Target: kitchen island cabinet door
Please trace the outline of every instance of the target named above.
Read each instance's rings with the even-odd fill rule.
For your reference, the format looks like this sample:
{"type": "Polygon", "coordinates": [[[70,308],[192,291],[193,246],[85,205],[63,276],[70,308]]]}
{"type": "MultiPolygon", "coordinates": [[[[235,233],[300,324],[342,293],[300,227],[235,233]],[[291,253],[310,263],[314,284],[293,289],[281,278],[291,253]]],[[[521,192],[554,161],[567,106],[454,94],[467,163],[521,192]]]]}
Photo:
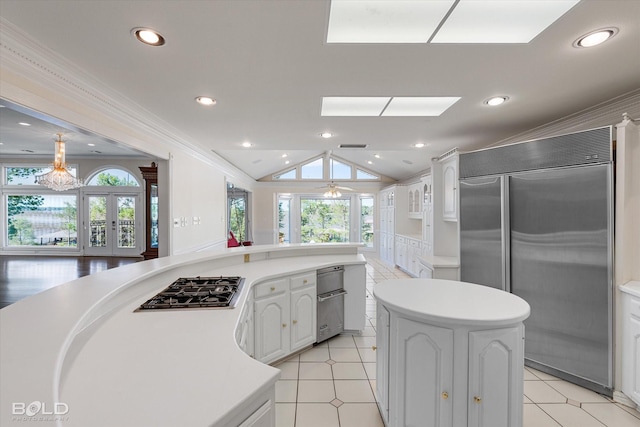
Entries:
{"type": "Polygon", "coordinates": [[[289,294],[283,293],[260,299],[255,302],[255,351],[256,359],[264,363],[269,363],[285,356],[289,354],[290,344],[290,317],[289,294]]]}
{"type": "Polygon", "coordinates": [[[309,286],[297,289],[291,291],[291,352],[294,352],[308,345],[313,344],[316,340],[317,311],[316,296],[317,291],[315,286],[309,286]]]}
{"type": "Polygon", "coordinates": [[[385,307],[378,303],[376,313],[376,323],[377,327],[376,340],[376,388],[377,400],[381,413],[386,425],[388,425],[389,409],[389,340],[390,315],[385,307]]]}
{"type": "Polygon", "coordinates": [[[454,334],[452,329],[439,327],[391,315],[391,324],[392,329],[390,346],[389,407],[390,426],[418,426],[451,427],[453,420],[453,376],[454,334]]]}
{"type": "Polygon", "coordinates": [[[524,344],[522,326],[509,328],[469,332],[469,368],[468,427],[515,427],[522,426],[523,366],[515,369],[516,364],[523,365],[524,344]]]}

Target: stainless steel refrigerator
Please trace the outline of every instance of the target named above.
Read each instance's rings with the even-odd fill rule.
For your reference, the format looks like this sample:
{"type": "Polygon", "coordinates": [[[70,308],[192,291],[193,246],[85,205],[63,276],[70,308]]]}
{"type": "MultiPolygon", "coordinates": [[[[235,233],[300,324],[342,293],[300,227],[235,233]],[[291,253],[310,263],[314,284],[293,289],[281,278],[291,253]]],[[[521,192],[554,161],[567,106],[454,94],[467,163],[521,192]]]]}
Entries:
{"type": "Polygon", "coordinates": [[[525,361],[527,365],[605,394],[612,395],[613,253],[613,199],[612,126],[588,131],[467,153],[460,155],[460,259],[462,280],[502,289],[520,296],[531,305],[531,315],[525,322],[525,361]]]}

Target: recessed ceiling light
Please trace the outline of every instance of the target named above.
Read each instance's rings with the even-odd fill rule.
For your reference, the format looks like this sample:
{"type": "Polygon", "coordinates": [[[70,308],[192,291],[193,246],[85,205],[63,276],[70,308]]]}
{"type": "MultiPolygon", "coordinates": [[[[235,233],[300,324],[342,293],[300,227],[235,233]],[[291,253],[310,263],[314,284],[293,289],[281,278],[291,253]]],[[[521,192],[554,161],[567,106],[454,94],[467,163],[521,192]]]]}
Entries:
{"type": "Polygon", "coordinates": [[[423,143],[417,143],[413,145],[415,146],[413,147],[418,148],[422,148],[426,145],[423,143]]]}
{"type": "Polygon", "coordinates": [[[249,142],[243,142],[242,145],[243,147],[248,148],[252,146],[253,145],[249,142]]]}
{"type": "Polygon", "coordinates": [[[288,164],[291,162],[288,160],[284,162],[286,163],[284,164],[288,164]]]}
{"type": "Polygon", "coordinates": [[[573,44],[574,47],[581,48],[592,47],[600,44],[606,41],[618,33],[618,28],[611,27],[611,28],[600,29],[589,33],[578,38],[573,44]]]}
{"type": "Polygon", "coordinates": [[[19,125],[29,127],[27,126],[31,126],[31,124],[24,122],[18,122],[19,125]]]}
{"type": "Polygon", "coordinates": [[[367,161],[368,164],[371,165],[374,163],[371,161],[367,161]]]}
{"type": "Polygon", "coordinates": [[[155,46],[161,46],[165,44],[165,39],[161,34],[154,30],[147,28],[132,28],[132,34],[141,42],[148,45],[155,46]]]}
{"type": "Polygon", "coordinates": [[[216,104],[217,102],[216,100],[210,97],[200,96],[199,96],[195,98],[196,102],[197,102],[202,105],[208,106],[212,106],[216,104]]]}
{"type": "Polygon", "coordinates": [[[505,102],[510,98],[506,96],[496,96],[488,99],[484,101],[484,104],[491,106],[496,106],[500,105],[505,102]]]}
{"type": "Polygon", "coordinates": [[[324,132],[320,134],[321,137],[327,139],[333,137],[333,134],[330,132],[324,132]]]}
{"type": "Polygon", "coordinates": [[[382,158],[381,157],[379,154],[374,154],[374,157],[378,159],[382,158]]]}
{"type": "Polygon", "coordinates": [[[89,143],[86,145],[93,147],[96,145],[93,143],[89,143]]]}
{"type": "Polygon", "coordinates": [[[285,153],[284,155],[283,153],[281,157],[284,158],[288,157],[289,156],[285,153]]]}

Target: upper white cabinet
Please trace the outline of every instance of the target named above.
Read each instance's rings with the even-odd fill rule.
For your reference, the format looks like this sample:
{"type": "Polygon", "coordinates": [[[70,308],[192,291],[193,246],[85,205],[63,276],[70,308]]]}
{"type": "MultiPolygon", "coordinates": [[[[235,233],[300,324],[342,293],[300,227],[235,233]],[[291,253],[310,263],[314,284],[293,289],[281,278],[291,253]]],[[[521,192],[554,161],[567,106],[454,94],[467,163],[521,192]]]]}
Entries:
{"type": "Polygon", "coordinates": [[[458,217],[458,196],[457,192],[458,180],[458,155],[453,155],[442,161],[442,192],[443,220],[448,221],[457,221],[458,217]]]}
{"type": "Polygon", "coordinates": [[[419,182],[414,184],[409,185],[407,189],[407,214],[409,218],[416,219],[422,219],[422,208],[423,204],[422,195],[422,184],[419,182]]]}

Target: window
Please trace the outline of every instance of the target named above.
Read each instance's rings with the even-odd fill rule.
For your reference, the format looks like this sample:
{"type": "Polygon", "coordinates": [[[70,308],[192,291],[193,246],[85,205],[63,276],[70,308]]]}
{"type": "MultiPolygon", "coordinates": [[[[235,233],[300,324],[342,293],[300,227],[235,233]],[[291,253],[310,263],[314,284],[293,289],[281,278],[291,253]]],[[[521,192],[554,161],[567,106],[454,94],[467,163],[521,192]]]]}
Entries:
{"type": "Polygon", "coordinates": [[[300,199],[300,207],[301,243],[348,242],[350,231],[350,199],[345,199],[303,198],[300,199]]]}
{"type": "Polygon", "coordinates": [[[302,179],[323,179],[323,164],[324,166],[323,158],[319,158],[313,161],[302,165],[301,168],[302,179]]]}
{"type": "Polygon", "coordinates": [[[102,171],[92,177],[87,184],[90,186],[139,186],[137,179],[131,175],[128,171],[116,168],[111,168],[102,171]]]}
{"type": "Polygon", "coordinates": [[[251,240],[248,238],[248,193],[244,190],[233,186],[233,184],[228,184],[227,188],[228,208],[227,216],[228,220],[228,230],[232,232],[239,243],[251,240]]]}
{"type": "Polygon", "coordinates": [[[7,196],[7,242],[9,247],[41,246],[77,248],[77,195],[68,195],[12,194],[7,196]]]}
{"type": "Polygon", "coordinates": [[[278,180],[283,179],[296,179],[296,168],[289,170],[278,175],[274,175],[274,179],[278,180]]]}
{"type": "Polygon", "coordinates": [[[374,198],[371,196],[362,196],[360,199],[360,241],[368,248],[372,248],[374,245],[374,233],[373,229],[374,221],[374,198]]]}
{"type": "Polygon", "coordinates": [[[291,206],[291,197],[278,196],[278,242],[281,243],[291,243],[291,220],[290,216],[291,206]]]}
{"type": "MultiPolygon", "coordinates": [[[[36,185],[35,178],[37,176],[51,171],[51,166],[43,167],[34,166],[30,167],[5,167],[5,178],[6,176],[5,184],[9,186],[36,185]]],[[[72,175],[77,176],[76,167],[66,167],[72,175]]]]}
{"type": "Polygon", "coordinates": [[[334,180],[339,179],[346,179],[351,180],[351,166],[331,158],[330,161],[330,179],[334,180]]]}
{"type": "Polygon", "coordinates": [[[356,174],[356,179],[361,180],[380,180],[379,176],[374,175],[364,171],[360,169],[357,169],[356,174]]]}

